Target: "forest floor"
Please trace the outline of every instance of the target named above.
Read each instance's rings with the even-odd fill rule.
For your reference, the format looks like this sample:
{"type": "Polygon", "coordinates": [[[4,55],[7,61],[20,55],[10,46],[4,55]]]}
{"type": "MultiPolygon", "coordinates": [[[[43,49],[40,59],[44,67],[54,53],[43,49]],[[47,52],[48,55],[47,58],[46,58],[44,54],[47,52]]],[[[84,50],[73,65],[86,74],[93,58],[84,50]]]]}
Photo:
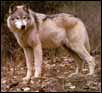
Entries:
{"type": "Polygon", "coordinates": [[[26,66],[24,56],[22,59],[23,53],[17,60],[17,56],[16,59],[16,61],[13,60],[12,62],[9,60],[8,59],[6,63],[2,63],[1,66],[1,91],[4,92],[26,92],[24,91],[29,92],[27,91],[32,92],[81,92],[79,91],[84,92],[101,92],[101,56],[99,55],[95,56],[96,62],[96,64],[95,75],[91,76],[87,76],[86,73],[88,73],[88,68],[86,63],[84,63],[84,66],[82,72],[83,75],[78,75],[70,77],[68,77],[69,75],[70,74],[75,71],[75,61],[72,57],[68,55],[69,56],[64,55],[58,56],[60,55],[54,56],[52,59],[46,52],[46,55],[44,55],[44,59],[42,67],[42,74],[41,78],[35,78],[37,79],[31,78],[31,80],[27,83],[25,83],[21,81],[22,79],[26,74],[26,66]]]}

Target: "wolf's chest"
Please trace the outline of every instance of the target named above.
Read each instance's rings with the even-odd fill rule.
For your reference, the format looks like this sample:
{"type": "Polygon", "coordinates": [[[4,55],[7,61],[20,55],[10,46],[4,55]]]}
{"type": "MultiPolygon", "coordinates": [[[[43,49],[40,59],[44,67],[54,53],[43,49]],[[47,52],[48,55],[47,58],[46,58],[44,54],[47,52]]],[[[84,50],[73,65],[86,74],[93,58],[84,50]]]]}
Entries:
{"type": "Polygon", "coordinates": [[[29,40],[29,36],[25,35],[24,36],[19,34],[14,34],[18,43],[22,48],[27,47],[32,45],[32,43],[30,39],[29,40]]]}

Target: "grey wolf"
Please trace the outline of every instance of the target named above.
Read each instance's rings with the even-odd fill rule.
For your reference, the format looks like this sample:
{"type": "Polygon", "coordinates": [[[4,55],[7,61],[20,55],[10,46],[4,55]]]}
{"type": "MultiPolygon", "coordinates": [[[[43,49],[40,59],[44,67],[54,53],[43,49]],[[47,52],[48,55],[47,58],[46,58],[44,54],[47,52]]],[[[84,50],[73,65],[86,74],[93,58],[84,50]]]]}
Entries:
{"type": "Polygon", "coordinates": [[[27,75],[22,79],[25,80],[30,80],[32,75],[32,68],[33,66],[31,65],[32,57],[34,60],[34,64],[35,70],[34,77],[36,77],[36,78],[41,76],[41,71],[43,59],[43,53],[42,48],[50,48],[63,47],[68,51],[69,51],[74,58],[75,58],[77,63],[75,64],[77,65],[75,73],[73,73],[70,75],[68,76],[71,76],[80,72],[80,69],[82,65],[82,61],[84,61],[88,63],[89,69],[89,73],[86,75],[90,75],[94,74],[95,65],[95,61],[93,57],[90,54],[90,46],[89,41],[88,34],[85,27],[84,23],[78,18],[73,16],[73,15],[65,13],[61,13],[53,15],[47,15],[40,13],[35,12],[25,5],[18,5],[12,8],[9,9],[9,15],[7,19],[7,23],[8,27],[12,33],[13,33],[16,38],[18,43],[22,48],[24,52],[26,60],[27,70],[27,75]],[[32,56],[33,54],[33,58],[32,56]]]}

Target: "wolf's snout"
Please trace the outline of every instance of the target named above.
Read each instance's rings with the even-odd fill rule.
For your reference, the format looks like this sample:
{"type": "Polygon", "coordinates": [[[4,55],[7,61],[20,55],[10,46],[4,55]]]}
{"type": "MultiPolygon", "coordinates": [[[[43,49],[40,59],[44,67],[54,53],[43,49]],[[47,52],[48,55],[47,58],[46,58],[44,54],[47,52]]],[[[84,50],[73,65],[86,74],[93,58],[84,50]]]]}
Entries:
{"type": "Polygon", "coordinates": [[[25,25],[22,25],[21,28],[22,30],[25,29],[25,25]]]}

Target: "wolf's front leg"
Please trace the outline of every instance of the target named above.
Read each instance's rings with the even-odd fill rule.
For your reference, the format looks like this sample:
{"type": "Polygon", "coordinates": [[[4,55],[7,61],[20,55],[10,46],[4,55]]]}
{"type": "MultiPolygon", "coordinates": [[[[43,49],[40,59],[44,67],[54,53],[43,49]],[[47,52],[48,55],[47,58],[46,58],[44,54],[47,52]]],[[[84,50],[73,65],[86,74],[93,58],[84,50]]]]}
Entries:
{"type": "Polygon", "coordinates": [[[35,68],[35,72],[34,77],[36,78],[41,76],[42,62],[42,58],[43,60],[42,55],[42,51],[41,42],[39,42],[34,48],[34,55],[35,65],[34,63],[35,68]]]}
{"type": "Polygon", "coordinates": [[[32,73],[32,63],[31,65],[32,57],[31,52],[29,48],[24,48],[24,50],[23,48],[26,60],[27,69],[27,73],[25,77],[23,78],[24,82],[26,79],[26,81],[30,80],[32,73]]]}

